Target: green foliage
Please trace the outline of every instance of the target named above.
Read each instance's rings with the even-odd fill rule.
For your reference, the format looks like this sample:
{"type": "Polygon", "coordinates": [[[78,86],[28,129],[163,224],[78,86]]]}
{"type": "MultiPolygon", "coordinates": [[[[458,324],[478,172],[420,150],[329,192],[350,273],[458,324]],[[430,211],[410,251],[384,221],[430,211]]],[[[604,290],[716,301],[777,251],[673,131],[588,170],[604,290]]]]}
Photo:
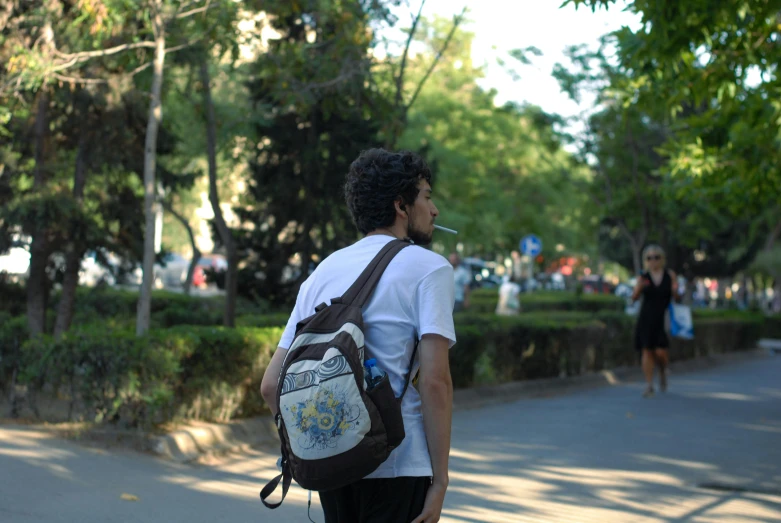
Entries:
{"type": "Polygon", "coordinates": [[[44,336],[28,340],[22,348],[21,381],[39,389],[46,384],[67,395],[87,419],[98,422],[111,422],[144,427],[180,419],[200,419],[214,421],[227,421],[236,416],[249,416],[263,411],[264,407],[259,395],[260,380],[281,334],[281,328],[255,329],[187,326],[163,330],[153,330],[143,337],[136,337],[132,329],[119,330],[106,329],[103,324],[94,324],[73,329],[59,340],[44,336]]]}
{"type": "MultiPolygon", "coordinates": [[[[625,304],[624,300],[613,295],[591,294],[578,294],[567,292],[544,292],[523,293],[519,296],[522,313],[544,311],[575,311],[588,312],[611,311],[623,311],[625,304]]],[[[479,313],[495,312],[498,302],[498,291],[494,289],[479,289],[470,294],[470,312],[479,313]]]]}
{"type": "Polygon", "coordinates": [[[175,351],[164,351],[147,339],[136,337],[132,330],[106,330],[102,324],[94,324],[73,329],[59,340],[44,336],[30,339],[24,347],[26,364],[23,375],[24,381],[33,385],[47,383],[54,385],[56,389],[67,385],[73,400],[78,399],[83,405],[87,418],[96,422],[123,420],[127,425],[147,427],[161,418],[172,397],[172,378],[176,375],[178,364],[175,351]]]}
{"type": "Polygon", "coordinates": [[[492,377],[498,382],[549,377],[580,373],[583,358],[593,358],[594,352],[604,337],[605,326],[586,314],[560,312],[554,316],[541,313],[511,317],[503,317],[492,315],[458,314],[456,319],[458,343],[451,350],[451,371],[455,387],[469,387],[477,381],[486,381],[486,368],[493,368],[492,377]]]}
{"type": "MultiPolygon", "coordinates": [[[[692,131],[691,119],[703,117],[713,122],[693,106],[675,119],[666,112],[668,92],[644,71],[639,71],[629,55],[632,51],[621,46],[627,42],[625,33],[604,37],[600,51],[592,52],[582,47],[568,49],[570,67],[557,65],[554,72],[562,87],[573,99],[578,100],[582,91],[597,90],[600,109],[589,118],[586,132],[576,140],[582,161],[594,169],[594,182],[588,190],[600,214],[599,250],[602,255],[638,272],[642,269],[640,251],[648,243],[660,244],[667,250],[670,267],[690,278],[698,276],[731,276],[747,267],[764,242],[764,237],[776,216],[771,212],[757,216],[755,207],[750,213],[745,206],[729,206],[726,202],[741,195],[748,187],[731,175],[720,181],[705,182],[702,177],[682,173],[671,156],[671,144],[692,131]],[[607,44],[619,44],[621,59],[617,61],[607,54],[607,44]]],[[[711,128],[710,134],[724,139],[725,128],[711,128]]],[[[697,157],[696,151],[687,151],[688,158],[697,157]]]]}
{"type": "Polygon", "coordinates": [[[7,316],[4,312],[0,311],[0,394],[4,392],[6,387],[13,379],[14,372],[18,372],[23,362],[23,354],[22,347],[29,336],[26,316],[12,317],[7,316]]]}
{"type": "MultiPolygon", "coordinates": [[[[407,126],[399,143],[404,149],[423,150],[437,172],[434,189],[441,222],[459,231],[458,237],[440,236],[435,239],[441,248],[453,250],[457,241],[463,243],[468,254],[493,256],[497,252],[510,253],[524,234],[533,231],[546,239],[546,248],[553,248],[559,242],[573,249],[587,247],[590,223],[583,189],[588,183],[588,171],[573,162],[573,158],[563,150],[553,127],[559,120],[535,107],[509,104],[498,108],[495,103],[496,92],[481,89],[477,83],[485,72],[471,61],[471,46],[474,35],[459,28],[437,68],[437,80],[425,84],[409,113],[407,126]],[[534,205],[526,204],[533,199],[534,205]]],[[[409,78],[412,83],[423,77],[440,42],[449,29],[449,21],[440,18],[424,22],[419,39],[427,51],[409,62],[409,78]]]]}
{"type": "MultiPolygon", "coordinates": [[[[587,312],[537,312],[511,317],[465,313],[456,315],[458,343],[450,350],[451,370],[455,387],[467,387],[478,384],[497,383],[523,379],[534,379],[576,375],[606,369],[637,365],[640,359],[634,348],[633,338],[635,320],[622,312],[603,310],[595,314],[587,312]]],[[[760,337],[779,330],[777,323],[770,323],[759,314],[731,313],[697,314],[694,322],[695,340],[671,339],[670,357],[673,361],[737,351],[753,349],[760,337]]]]}
{"type": "Polygon", "coordinates": [[[284,327],[287,323],[290,315],[287,313],[270,313],[268,314],[245,314],[237,317],[236,321],[236,325],[240,327],[252,327],[256,328],[275,327],[284,327]]]}
{"type": "MultiPolygon", "coordinates": [[[[781,129],[781,105],[776,101],[780,82],[775,66],[781,59],[781,50],[777,44],[779,3],[759,0],[727,0],[716,5],[703,1],[688,2],[672,7],[666,3],[647,0],[635,0],[628,3],[627,9],[642,16],[642,25],[635,30],[624,28],[612,35],[618,46],[617,61],[626,75],[625,89],[612,82],[608,89],[623,91],[625,106],[642,107],[654,106],[667,115],[671,132],[661,150],[671,176],[686,180],[682,188],[696,199],[705,199],[713,207],[744,218],[753,218],[775,205],[781,195],[781,171],[778,160],[778,142],[781,129]]],[[[614,2],[607,0],[567,0],[577,5],[611,6],[614,2]]]]}
{"type": "Polygon", "coordinates": [[[185,355],[180,362],[181,369],[175,394],[178,409],[177,416],[189,419],[202,419],[224,422],[236,417],[246,417],[264,412],[266,407],[259,393],[263,374],[282,334],[282,329],[278,327],[229,329],[220,327],[204,328],[179,327],[159,334],[165,344],[177,339],[182,339],[185,355]]]}
{"type": "Polygon", "coordinates": [[[251,204],[237,212],[243,228],[237,236],[238,248],[250,256],[240,276],[239,291],[250,299],[261,296],[276,304],[293,301],[298,286],[306,278],[313,257],[322,258],[356,239],[356,232],[344,203],[343,183],[350,164],[361,151],[377,145],[378,129],[387,115],[387,102],[371,80],[369,66],[370,24],[372,4],[353,2],[326,2],[306,4],[282,2],[274,5],[269,12],[272,26],[281,36],[270,41],[270,52],[260,58],[254,66],[255,79],[250,85],[250,98],[266,121],[256,126],[256,146],[250,162],[251,177],[248,181],[247,196],[251,204]]]}
{"type": "Polygon", "coordinates": [[[8,281],[0,275],[0,310],[8,313],[12,316],[17,316],[23,313],[26,300],[26,292],[25,287],[17,283],[8,281]]]}

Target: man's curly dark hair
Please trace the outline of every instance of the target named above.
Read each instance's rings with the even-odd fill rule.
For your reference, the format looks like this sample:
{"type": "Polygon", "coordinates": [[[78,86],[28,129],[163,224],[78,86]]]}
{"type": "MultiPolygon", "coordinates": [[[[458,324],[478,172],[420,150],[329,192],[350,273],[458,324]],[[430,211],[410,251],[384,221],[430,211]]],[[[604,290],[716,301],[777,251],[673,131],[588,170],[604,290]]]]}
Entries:
{"type": "Polygon", "coordinates": [[[394,202],[401,199],[404,205],[413,205],[419,193],[418,184],[422,179],[431,184],[431,172],[425,161],[418,155],[409,151],[391,152],[379,148],[363,151],[351,165],[345,184],[345,198],[354,222],[360,232],[366,234],[380,228],[393,226],[395,219],[395,212],[394,202]]]}

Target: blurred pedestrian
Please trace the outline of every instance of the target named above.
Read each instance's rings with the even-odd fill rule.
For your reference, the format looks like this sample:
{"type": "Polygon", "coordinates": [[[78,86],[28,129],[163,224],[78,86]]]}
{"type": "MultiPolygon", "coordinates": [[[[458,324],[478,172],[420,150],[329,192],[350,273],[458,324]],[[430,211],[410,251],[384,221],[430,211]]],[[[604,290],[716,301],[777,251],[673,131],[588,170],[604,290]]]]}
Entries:
{"type": "Polygon", "coordinates": [[[454,312],[460,312],[466,310],[469,306],[470,287],[472,279],[471,271],[465,267],[457,253],[450,253],[449,260],[453,268],[455,304],[454,307],[454,312]]]}
{"type": "Polygon", "coordinates": [[[504,275],[502,284],[499,289],[499,299],[496,310],[496,315],[510,316],[519,314],[520,310],[520,306],[519,295],[521,291],[521,287],[518,283],[515,278],[508,275],[504,275]]]}
{"type": "Polygon", "coordinates": [[[672,300],[678,296],[676,273],[666,268],[666,258],[663,249],[657,245],[649,245],[644,249],[643,256],[646,271],[639,278],[632,295],[632,303],[642,297],[642,303],[636,326],[635,337],[635,348],[642,353],[642,368],[648,385],[642,396],[651,397],[654,393],[653,380],[656,367],[659,366],[659,388],[664,393],[667,388],[667,369],[669,362],[668,350],[670,345],[665,329],[665,315],[672,300]]]}

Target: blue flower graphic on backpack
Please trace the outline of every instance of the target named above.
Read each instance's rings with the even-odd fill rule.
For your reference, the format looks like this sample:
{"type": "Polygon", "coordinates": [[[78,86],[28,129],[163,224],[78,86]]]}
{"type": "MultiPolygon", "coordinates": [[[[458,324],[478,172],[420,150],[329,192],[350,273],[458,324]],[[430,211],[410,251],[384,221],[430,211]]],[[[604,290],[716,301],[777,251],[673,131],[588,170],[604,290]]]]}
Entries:
{"type": "Polygon", "coordinates": [[[328,389],[318,389],[314,396],[294,406],[289,410],[295,415],[296,427],[301,434],[298,442],[301,447],[323,449],[336,446],[338,438],[348,430],[354,427],[359,416],[359,408],[348,404],[344,393],[336,390],[328,389]]]}

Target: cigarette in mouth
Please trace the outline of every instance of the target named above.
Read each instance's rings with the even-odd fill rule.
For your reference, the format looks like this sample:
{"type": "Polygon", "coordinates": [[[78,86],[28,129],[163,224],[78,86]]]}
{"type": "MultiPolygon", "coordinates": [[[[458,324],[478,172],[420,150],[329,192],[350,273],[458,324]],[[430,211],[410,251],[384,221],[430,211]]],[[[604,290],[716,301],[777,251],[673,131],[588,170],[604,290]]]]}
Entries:
{"type": "Polygon", "coordinates": [[[451,229],[438,225],[435,224],[434,227],[435,228],[442,231],[453,234],[458,234],[456,230],[451,229]]]}

